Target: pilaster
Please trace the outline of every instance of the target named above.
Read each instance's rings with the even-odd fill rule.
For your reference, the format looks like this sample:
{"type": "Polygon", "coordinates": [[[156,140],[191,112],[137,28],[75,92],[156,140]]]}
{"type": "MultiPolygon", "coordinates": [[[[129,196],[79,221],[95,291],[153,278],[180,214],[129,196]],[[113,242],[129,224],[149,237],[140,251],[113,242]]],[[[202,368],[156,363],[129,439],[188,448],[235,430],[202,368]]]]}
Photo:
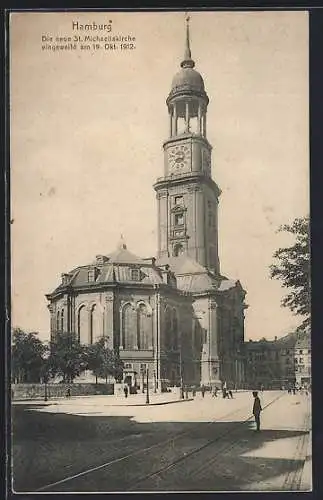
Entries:
{"type": "Polygon", "coordinates": [[[115,334],[114,329],[114,297],[113,292],[106,292],[105,296],[105,300],[104,323],[104,335],[108,340],[108,348],[113,349],[115,345],[114,338],[115,334]]]}

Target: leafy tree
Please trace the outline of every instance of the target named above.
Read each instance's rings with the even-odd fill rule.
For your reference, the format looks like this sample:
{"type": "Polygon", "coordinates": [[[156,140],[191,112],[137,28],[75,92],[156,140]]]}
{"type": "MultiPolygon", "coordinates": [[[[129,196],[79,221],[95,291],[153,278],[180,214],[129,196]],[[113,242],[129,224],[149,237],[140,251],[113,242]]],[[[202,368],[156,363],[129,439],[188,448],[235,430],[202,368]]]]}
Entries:
{"type": "Polygon", "coordinates": [[[19,328],[14,328],[12,334],[12,347],[11,351],[12,359],[12,378],[15,383],[35,383],[41,380],[48,348],[38,337],[38,332],[25,332],[19,328]]]}
{"type": "Polygon", "coordinates": [[[81,345],[76,337],[75,333],[61,332],[50,343],[50,355],[48,361],[50,373],[54,376],[62,376],[63,382],[72,383],[74,379],[87,369],[86,353],[85,346],[81,345]]]}
{"type": "Polygon", "coordinates": [[[283,287],[290,291],[283,298],[281,303],[283,307],[287,307],[295,314],[304,318],[299,328],[305,329],[309,327],[310,323],[310,297],[311,293],[310,276],[310,243],[309,216],[301,218],[297,218],[291,225],[286,224],[280,227],[278,232],[286,232],[290,234],[294,237],[294,244],[286,248],[280,248],[275,252],[273,256],[277,261],[270,266],[270,277],[281,281],[283,287]]]}
{"type": "Polygon", "coordinates": [[[109,348],[107,342],[107,338],[101,337],[96,343],[86,346],[87,360],[87,366],[92,372],[96,378],[96,384],[98,378],[103,378],[107,381],[109,375],[113,376],[117,380],[122,379],[123,369],[123,364],[117,352],[109,348]]]}

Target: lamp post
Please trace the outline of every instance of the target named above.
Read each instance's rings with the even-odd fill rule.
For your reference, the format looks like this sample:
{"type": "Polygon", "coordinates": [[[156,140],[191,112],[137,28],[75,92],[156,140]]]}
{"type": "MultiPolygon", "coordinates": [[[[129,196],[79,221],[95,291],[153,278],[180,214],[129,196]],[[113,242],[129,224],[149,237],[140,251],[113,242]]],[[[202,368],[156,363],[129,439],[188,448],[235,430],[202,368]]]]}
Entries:
{"type": "Polygon", "coordinates": [[[44,363],[43,368],[44,372],[43,370],[44,391],[44,401],[47,402],[48,400],[48,385],[47,387],[48,381],[48,364],[49,352],[46,352],[44,355],[43,361],[44,363]]]}
{"type": "Polygon", "coordinates": [[[182,351],[180,347],[180,399],[184,399],[184,394],[183,379],[183,375],[182,358],[182,351]]]}
{"type": "Polygon", "coordinates": [[[146,381],[147,385],[146,396],[146,404],[149,404],[150,403],[149,396],[149,386],[148,382],[149,378],[149,369],[147,366],[146,374],[146,378],[147,376],[146,381]]]}
{"type": "Polygon", "coordinates": [[[154,393],[157,393],[157,389],[156,376],[156,372],[154,369],[153,373],[154,379],[154,393]]]}
{"type": "Polygon", "coordinates": [[[45,391],[44,396],[44,400],[45,402],[48,401],[47,385],[47,376],[45,376],[44,379],[45,391]]]}
{"type": "Polygon", "coordinates": [[[145,370],[143,369],[141,370],[142,374],[142,393],[144,393],[144,384],[145,370]]]}

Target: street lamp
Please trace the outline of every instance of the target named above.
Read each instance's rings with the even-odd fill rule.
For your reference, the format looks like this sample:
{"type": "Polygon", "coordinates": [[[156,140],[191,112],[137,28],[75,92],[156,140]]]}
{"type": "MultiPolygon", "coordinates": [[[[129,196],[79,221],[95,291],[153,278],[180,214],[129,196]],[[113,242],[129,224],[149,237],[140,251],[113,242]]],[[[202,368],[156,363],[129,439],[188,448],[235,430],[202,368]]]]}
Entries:
{"type": "Polygon", "coordinates": [[[150,403],[149,396],[149,386],[148,382],[149,376],[149,368],[147,368],[146,373],[147,378],[146,379],[147,386],[146,395],[146,404],[149,404],[150,403]]]}
{"type": "Polygon", "coordinates": [[[142,376],[142,393],[144,393],[144,381],[145,373],[145,369],[142,368],[141,370],[142,376]]]}
{"type": "Polygon", "coordinates": [[[43,372],[44,390],[44,401],[47,402],[48,400],[48,385],[47,387],[48,381],[48,365],[49,351],[48,351],[44,353],[43,358],[43,372]]]}
{"type": "Polygon", "coordinates": [[[183,379],[183,375],[182,358],[182,352],[180,347],[180,399],[184,399],[184,392],[183,379]]]}
{"type": "Polygon", "coordinates": [[[153,373],[154,379],[154,393],[157,393],[157,385],[156,376],[156,372],[154,369],[153,373]]]}

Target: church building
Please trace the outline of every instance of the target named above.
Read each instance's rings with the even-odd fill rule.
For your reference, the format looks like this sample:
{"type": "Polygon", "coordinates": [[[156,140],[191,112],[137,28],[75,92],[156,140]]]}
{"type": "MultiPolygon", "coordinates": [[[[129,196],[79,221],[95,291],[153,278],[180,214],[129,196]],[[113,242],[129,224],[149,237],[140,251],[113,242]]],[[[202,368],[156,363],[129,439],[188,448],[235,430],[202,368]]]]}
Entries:
{"type": "Polygon", "coordinates": [[[115,251],[107,255],[98,255],[92,264],[77,267],[62,276],[61,284],[51,293],[46,296],[49,302],[51,333],[52,338],[63,331],[76,332],[80,343],[92,343],[102,336],[106,337],[110,347],[116,349],[124,363],[124,380],[140,386],[143,374],[148,370],[149,383],[157,390],[180,383],[211,386],[225,383],[242,388],[244,381],[244,328],[245,292],[239,281],[230,279],[221,274],[218,250],[218,208],[221,191],[212,177],[212,147],[207,138],[207,109],[209,102],[202,77],[195,67],[190,48],[189,25],[187,20],[184,58],[174,78],[166,102],[169,119],[169,136],[164,142],[164,175],[157,179],[153,187],[156,193],[158,216],[158,246],[156,258],[140,258],[129,251],[123,238],[115,251]]]}

